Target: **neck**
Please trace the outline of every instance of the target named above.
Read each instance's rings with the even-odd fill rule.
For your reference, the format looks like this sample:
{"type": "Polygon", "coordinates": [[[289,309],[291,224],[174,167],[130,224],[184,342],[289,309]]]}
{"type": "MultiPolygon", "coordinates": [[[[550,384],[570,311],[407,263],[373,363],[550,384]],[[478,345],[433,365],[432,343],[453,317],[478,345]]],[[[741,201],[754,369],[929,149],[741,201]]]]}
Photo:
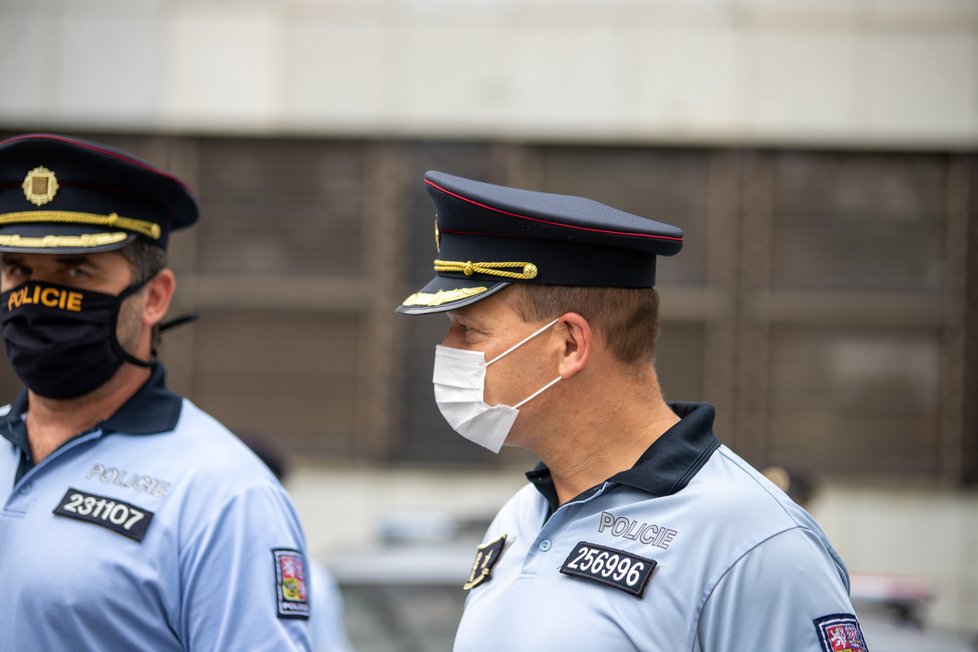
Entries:
{"type": "Polygon", "coordinates": [[[569,392],[581,395],[561,397],[574,408],[560,412],[559,423],[552,424],[547,435],[533,442],[532,449],[548,467],[554,482],[560,504],[564,504],[584,491],[633,466],[649,446],[680,420],[664,401],[652,370],[638,383],[634,377],[623,377],[576,387],[567,382],[569,392]]]}
{"type": "Polygon", "coordinates": [[[125,363],[108,382],[90,393],[77,398],[62,400],[44,397],[29,391],[29,407],[26,422],[32,458],[35,465],[71,438],[107,419],[131,398],[149,378],[151,369],[125,363]]]}

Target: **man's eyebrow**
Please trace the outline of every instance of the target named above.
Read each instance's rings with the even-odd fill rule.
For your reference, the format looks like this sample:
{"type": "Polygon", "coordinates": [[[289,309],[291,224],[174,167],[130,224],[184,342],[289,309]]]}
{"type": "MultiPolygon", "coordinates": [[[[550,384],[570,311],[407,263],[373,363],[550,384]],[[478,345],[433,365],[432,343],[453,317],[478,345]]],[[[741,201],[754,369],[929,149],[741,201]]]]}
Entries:
{"type": "Polygon", "coordinates": [[[96,268],[100,268],[100,266],[88,256],[78,255],[64,255],[62,256],[57,256],[56,260],[60,265],[78,266],[85,265],[96,268]]]}
{"type": "Polygon", "coordinates": [[[19,254],[11,252],[5,252],[0,255],[0,262],[4,265],[11,265],[19,263],[23,260],[23,256],[19,254]]]}

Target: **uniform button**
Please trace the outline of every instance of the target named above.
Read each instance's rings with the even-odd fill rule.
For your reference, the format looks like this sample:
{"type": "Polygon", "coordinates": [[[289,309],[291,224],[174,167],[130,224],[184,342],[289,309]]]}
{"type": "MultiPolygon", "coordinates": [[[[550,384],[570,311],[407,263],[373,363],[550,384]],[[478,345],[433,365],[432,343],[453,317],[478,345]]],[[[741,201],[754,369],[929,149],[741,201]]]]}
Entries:
{"type": "Polygon", "coordinates": [[[545,552],[550,550],[552,546],[552,542],[548,539],[545,539],[540,542],[538,547],[541,551],[545,552]]]}
{"type": "Polygon", "coordinates": [[[26,483],[21,487],[19,491],[22,495],[26,495],[30,493],[32,490],[32,484],[30,483],[26,483]]]}

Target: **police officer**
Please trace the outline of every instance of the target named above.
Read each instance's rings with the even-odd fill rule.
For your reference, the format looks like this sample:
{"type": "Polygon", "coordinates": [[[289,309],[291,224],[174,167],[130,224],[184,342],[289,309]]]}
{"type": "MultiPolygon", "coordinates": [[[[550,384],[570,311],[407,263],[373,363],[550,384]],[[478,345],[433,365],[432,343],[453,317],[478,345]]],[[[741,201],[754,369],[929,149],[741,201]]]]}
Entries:
{"type": "Polygon", "coordinates": [[[582,198],[501,187],[432,171],[424,179],[436,209],[436,278],[397,308],[404,315],[447,313],[450,327],[434,355],[434,397],[445,419],[460,435],[497,453],[504,444],[529,449],[543,461],[527,475],[529,483],[498,512],[478,550],[467,584],[466,606],[455,641],[455,650],[639,650],[644,652],[778,650],[802,652],[866,649],[849,597],[847,570],[817,523],[768,480],[718,441],[712,430],[714,407],[701,403],[665,403],[653,367],[659,298],[653,288],[657,257],[677,254],[684,240],[681,230],[582,198]]]}
{"type": "Polygon", "coordinates": [[[123,152],[90,142],[48,134],[33,134],[0,141],[0,313],[4,343],[11,366],[27,388],[0,413],[0,587],[6,602],[0,613],[0,650],[277,650],[310,650],[308,582],[303,531],[289,498],[268,469],[220,423],[166,387],[163,368],[153,357],[153,335],[169,304],[175,288],[174,273],[165,266],[169,231],[190,226],[197,220],[198,208],[186,186],[172,174],[123,152]]]}

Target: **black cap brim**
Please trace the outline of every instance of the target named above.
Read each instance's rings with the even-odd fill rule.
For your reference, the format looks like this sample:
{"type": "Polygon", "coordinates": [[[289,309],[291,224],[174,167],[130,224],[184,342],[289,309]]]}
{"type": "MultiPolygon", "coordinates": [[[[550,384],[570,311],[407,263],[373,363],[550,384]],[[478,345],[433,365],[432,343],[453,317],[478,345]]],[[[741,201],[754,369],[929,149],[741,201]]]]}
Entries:
{"type": "Polygon", "coordinates": [[[470,279],[436,276],[418,292],[408,296],[395,312],[406,315],[418,315],[445,312],[468,306],[496,293],[510,285],[507,281],[487,281],[480,279],[470,279]]]}

